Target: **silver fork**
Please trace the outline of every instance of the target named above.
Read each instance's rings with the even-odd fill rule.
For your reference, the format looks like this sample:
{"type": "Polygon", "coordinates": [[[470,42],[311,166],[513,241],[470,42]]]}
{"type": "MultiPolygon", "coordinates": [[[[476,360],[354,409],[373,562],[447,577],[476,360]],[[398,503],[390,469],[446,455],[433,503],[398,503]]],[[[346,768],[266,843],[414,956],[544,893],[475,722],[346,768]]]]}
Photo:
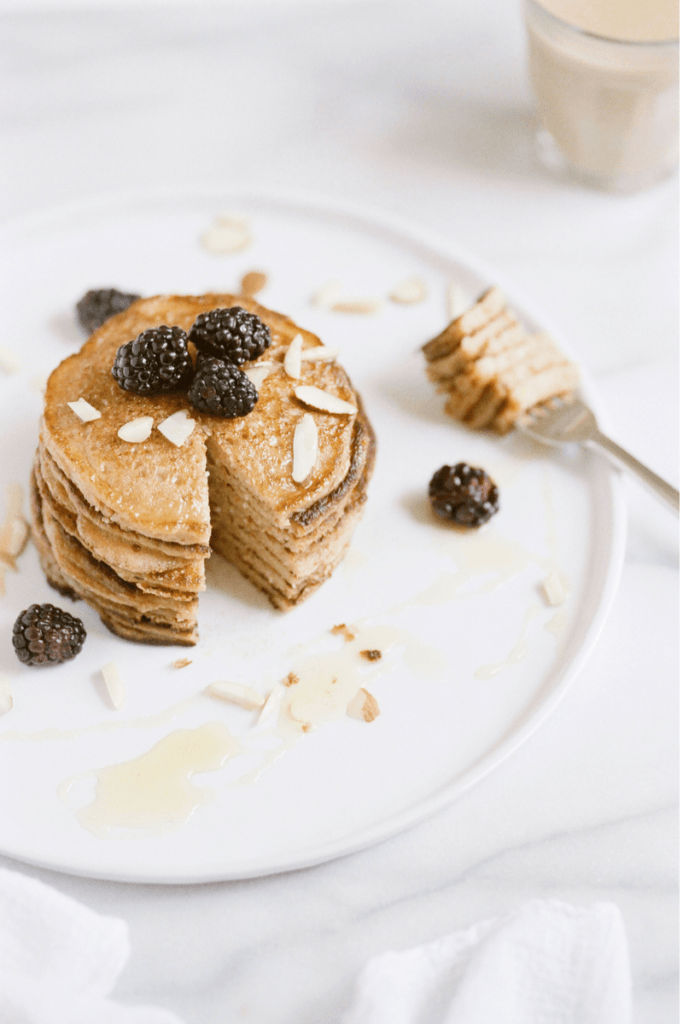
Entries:
{"type": "Polygon", "coordinates": [[[679,512],[679,492],[669,484],[600,431],[593,413],[580,398],[574,396],[565,400],[555,399],[550,406],[535,407],[517,424],[518,428],[535,439],[544,443],[559,446],[569,443],[576,443],[602,452],[619,465],[628,469],[670,506],[679,512]]]}

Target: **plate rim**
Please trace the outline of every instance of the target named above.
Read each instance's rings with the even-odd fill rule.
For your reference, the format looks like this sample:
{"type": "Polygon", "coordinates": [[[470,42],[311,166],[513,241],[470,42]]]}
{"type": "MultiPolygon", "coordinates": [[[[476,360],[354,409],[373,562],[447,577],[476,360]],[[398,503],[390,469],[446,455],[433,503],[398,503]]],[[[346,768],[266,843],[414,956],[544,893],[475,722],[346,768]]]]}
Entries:
{"type": "MultiPolygon", "coordinates": [[[[587,661],[604,626],[620,582],[626,543],[627,512],[621,473],[606,460],[590,452],[587,467],[599,467],[609,501],[604,520],[610,538],[604,562],[604,582],[590,623],[585,629],[575,652],[552,676],[552,690],[512,733],[470,766],[464,774],[405,809],[347,835],[344,840],[319,844],[306,852],[269,864],[266,860],[227,870],[219,866],[169,875],[93,869],[74,860],[47,859],[17,850],[0,850],[1,855],[18,862],[75,876],[135,884],[195,884],[265,877],[315,866],[378,844],[428,819],[464,795],[507,759],[535,733],[559,706],[587,661]]],[[[66,223],[75,217],[105,215],[123,207],[169,204],[226,203],[270,203],[291,208],[296,206],[320,215],[352,220],[364,229],[376,227],[419,245],[442,259],[459,263],[503,289],[524,317],[543,326],[574,359],[573,349],[538,303],[499,270],[458,242],[453,242],[399,214],[372,205],[293,190],[255,189],[217,185],[190,188],[174,187],[100,192],[19,214],[0,223],[0,245],[11,244],[14,234],[66,223]]],[[[605,422],[597,387],[576,358],[581,371],[582,389],[605,422]]]]}

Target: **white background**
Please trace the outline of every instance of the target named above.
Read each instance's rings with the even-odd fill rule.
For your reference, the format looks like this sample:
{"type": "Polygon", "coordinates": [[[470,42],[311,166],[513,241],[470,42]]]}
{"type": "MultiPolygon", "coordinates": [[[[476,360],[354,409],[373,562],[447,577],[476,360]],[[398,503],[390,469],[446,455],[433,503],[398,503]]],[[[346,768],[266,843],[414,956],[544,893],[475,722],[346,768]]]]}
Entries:
{"type": "MultiPolygon", "coordinates": [[[[124,5],[0,4],[0,219],[111,190],[212,185],[288,188],[371,203],[454,239],[502,269],[566,335],[599,383],[615,438],[674,482],[677,478],[677,181],[629,198],[596,193],[548,175],[533,158],[531,98],[525,76],[523,30],[518,5],[498,0],[469,3],[279,3],[124,5]]],[[[135,953],[116,990],[119,999],[167,1005],[193,1024],[248,1020],[257,1024],[335,1023],[350,997],[352,980],[367,957],[389,948],[404,948],[514,908],[529,896],[553,896],[582,904],[605,899],[618,903],[626,923],[633,965],[637,1024],[668,1024],[676,1020],[677,524],[668,512],[629,483],[629,532],[624,575],[611,618],[575,688],[551,720],[524,748],[455,805],[419,827],[373,849],[315,869],[249,882],[163,888],[99,883],[23,868],[102,911],[123,916],[130,924],[135,953]]]]}

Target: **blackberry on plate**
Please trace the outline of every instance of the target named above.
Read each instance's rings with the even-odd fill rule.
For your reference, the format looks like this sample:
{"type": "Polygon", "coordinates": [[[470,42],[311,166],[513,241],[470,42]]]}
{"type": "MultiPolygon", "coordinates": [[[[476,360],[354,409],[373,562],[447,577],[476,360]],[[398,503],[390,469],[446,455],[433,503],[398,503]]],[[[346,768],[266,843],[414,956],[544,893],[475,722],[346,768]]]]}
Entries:
{"type": "Polygon", "coordinates": [[[459,463],[454,466],[445,465],[434,474],[429,485],[429,498],[436,514],[462,526],[475,527],[483,525],[498,511],[499,503],[498,488],[483,469],[471,467],[465,463],[459,463]]]}
{"type": "Polygon", "coordinates": [[[152,395],[176,390],[188,384],[191,379],[193,371],[192,361],[187,348],[187,336],[181,328],[162,325],[142,332],[137,338],[120,347],[117,352],[112,373],[121,388],[139,395],[152,395]]]}
{"type": "Polygon", "coordinates": [[[258,358],[271,344],[270,330],[266,324],[257,316],[240,307],[220,308],[199,315],[189,333],[189,340],[193,342],[200,352],[225,360],[238,366],[245,362],[258,358]]]}
{"type": "Polygon", "coordinates": [[[76,304],[77,317],[80,325],[87,331],[91,333],[100,327],[110,317],[126,309],[142,296],[131,293],[125,293],[113,288],[90,290],[76,304]]]}
{"type": "Polygon", "coordinates": [[[188,394],[189,401],[200,411],[229,418],[235,418],[247,415],[257,402],[258,396],[256,389],[245,373],[236,366],[217,358],[199,355],[196,374],[188,394]]]}
{"type": "Polygon", "coordinates": [[[12,642],[17,656],[24,664],[32,666],[47,666],[59,664],[75,657],[81,650],[86,637],[86,632],[81,620],[47,602],[41,605],[34,604],[20,614],[14,624],[12,642]]]}

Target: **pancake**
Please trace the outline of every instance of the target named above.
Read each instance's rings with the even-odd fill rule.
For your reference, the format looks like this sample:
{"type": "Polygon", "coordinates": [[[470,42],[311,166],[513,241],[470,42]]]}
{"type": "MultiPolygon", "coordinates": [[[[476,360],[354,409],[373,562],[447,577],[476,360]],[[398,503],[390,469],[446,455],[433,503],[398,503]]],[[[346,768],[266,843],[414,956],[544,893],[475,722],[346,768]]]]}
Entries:
{"type": "Polygon", "coordinates": [[[504,435],[529,409],[549,400],[572,392],[579,383],[578,370],[559,350],[548,335],[527,333],[507,306],[504,294],[496,287],[486,291],[472,307],[450,323],[442,333],[423,346],[427,364],[427,374],[439,391],[447,394],[445,412],[474,429],[489,429],[504,435]]]}
{"type": "Polygon", "coordinates": [[[139,300],[98,329],[78,353],[63,361],[48,380],[32,489],[33,530],[45,576],[59,591],[87,600],[116,634],[133,640],[186,645],[196,643],[198,593],[205,588],[204,564],[212,549],[236,566],[278,609],[287,610],[308,596],[329,577],[343,557],[362,512],[374,461],[375,438],[359,397],[342,367],[335,361],[303,361],[299,380],[284,373],[283,358],[295,334],[302,334],[304,350],[320,346],[319,338],[244,296],[211,294],[196,297],[162,296],[139,300]],[[237,305],[257,314],[270,328],[272,343],[262,356],[242,368],[272,364],[253,410],[245,417],[231,419],[205,414],[191,406],[183,392],[141,397],[120,389],[110,371],[118,348],[146,329],[164,324],[188,331],[199,313],[237,305]],[[292,472],[294,430],[306,412],[314,418],[319,439],[315,468],[303,483],[295,482],[292,472]],[[298,385],[313,385],[354,405],[356,413],[334,414],[305,406],[293,393],[298,385]],[[167,416],[184,409],[196,426],[182,446],[177,448],[156,428],[167,416]],[[148,439],[134,444],[118,438],[119,427],[140,416],[152,416],[155,425],[148,439]],[[83,423],[67,404],[83,397],[102,417],[83,423]]]}

